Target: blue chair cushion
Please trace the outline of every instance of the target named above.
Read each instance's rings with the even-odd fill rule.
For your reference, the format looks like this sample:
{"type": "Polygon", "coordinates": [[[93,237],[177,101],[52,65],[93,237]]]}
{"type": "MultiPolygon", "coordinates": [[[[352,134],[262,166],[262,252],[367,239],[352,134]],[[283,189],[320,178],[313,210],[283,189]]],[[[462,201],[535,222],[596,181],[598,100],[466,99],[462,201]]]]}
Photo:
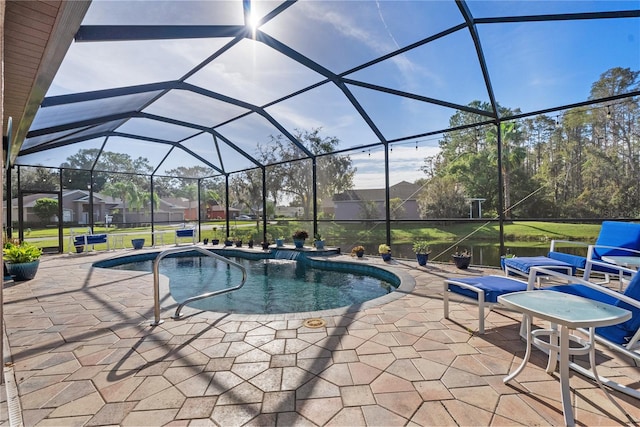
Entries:
{"type": "Polygon", "coordinates": [[[567,263],[578,269],[584,269],[586,265],[586,258],[581,256],[561,252],[551,251],[546,256],[553,259],[567,263]]]}
{"type": "MultiPolygon", "coordinates": [[[[640,329],[640,309],[622,301],[617,301],[616,305],[632,312],[632,318],[620,325],[630,332],[634,332],[640,329]]],[[[624,291],[624,295],[634,299],[640,301],[640,273],[636,273],[624,291]]]]}
{"type": "MultiPolygon", "coordinates": [[[[636,223],[611,221],[603,221],[599,235],[596,241],[596,246],[609,246],[627,248],[636,250],[640,249],[640,224],[636,223]]],[[[599,259],[603,256],[629,255],[629,252],[614,249],[598,248],[596,247],[594,251],[594,258],[599,259]]]]}
{"type": "MultiPolygon", "coordinates": [[[[521,281],[499,276],[482,276],[478,277],[455,279],[450,279],[479,288],[484,292],[485,298],[485,302],[497,303],[498,296],[508,293],[527,290],[527,284],[521,281]]],[[[473,291],[454,284],[449,284],[450,291],[478,300],[478,295],[473,291]]]]}
{"type": "MultiPolygon", "coordinates": [[[[575,266],[569,263],[551,258],[542,256],[536,256],[534,257],[517,257],[504,259],[504,264],[509,267],[528,274],[531,267],[542,266],[549,267],[550,270],[555,270],[552,266],[572,267],[572,274],[575,274],[575,266]]],[[[562,269],[557,271],[565,272],[566,270],[562,269]]]]}
{"type": "Polygon", "coordinates": [[[624,345],[628,343],[633,335],[633,333],[625,329],[619,325],[611,325],[613,326],[599,327],[595,330],[596,334],[612,342],[620,345],[624,345]]]}
{"type": "MultiPolygon", "coordinates": [[[[575,295],[587,298],[626,309],[632,312],[632,318],[620,324],[607,327],[597,328],[596,332],[606,338],[613,342],[620,344],[625,344],[640,327],[640,309],[632,306],[613,297],[586,286],[578,284],[570,284],[568,285],[551,286],[544,289],[552,290],[575,295]]],[[[640,301],[640,274],[636,274],[625,290],[625,295],[640,301]]]]}
{"type": "MultiPolygon", "coordinates": [[[[107,234],[96,234],[94,235],[88,235],[87,238],[87,244],[89,245],[93,244],[106,243],[107,241],[107,234]]],[[[75,236],[74,241],[75,245],[84,245],[85,241],[84,236],[75,236]]]]}
{"type": "Polygon", "coordinates": [[[193,237],[194,235],[194,229],[178,229],[180,230],[176,230],[176,236],[179,237],[193,237]]]}

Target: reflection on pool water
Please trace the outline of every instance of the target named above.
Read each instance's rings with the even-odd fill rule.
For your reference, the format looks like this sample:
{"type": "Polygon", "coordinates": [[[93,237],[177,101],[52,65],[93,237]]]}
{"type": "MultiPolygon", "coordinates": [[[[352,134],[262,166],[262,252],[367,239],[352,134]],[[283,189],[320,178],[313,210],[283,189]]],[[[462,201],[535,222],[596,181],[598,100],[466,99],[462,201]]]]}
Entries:
{"type": "MultiPolygon", "coordinates": [[[[314,311],[356,305],[392,292],[398,285],[397,277],[383,270],[368,266],[331,262],[314,262],[319,268],[311,267],[310,262],[304,259],[297,261],[277,259],[264,259],[252,260],[235,257],[228,258],[242,265],[247,269],[247,280],[244,286],[239,290],[211,298],[190,303],[189,307],[210,311],[251,314],[270,314],[314,311]]],[[[237,286],[242,277],[239,269],[210,257],[191,256],[187,257],[166,257],[160,263],[160,273],[168,277],[171,296],[180,303],[193,296],[216,290],[237,286]]],[[[153,259],[113,266],[110,268],[152,272],[153,259]]]]}

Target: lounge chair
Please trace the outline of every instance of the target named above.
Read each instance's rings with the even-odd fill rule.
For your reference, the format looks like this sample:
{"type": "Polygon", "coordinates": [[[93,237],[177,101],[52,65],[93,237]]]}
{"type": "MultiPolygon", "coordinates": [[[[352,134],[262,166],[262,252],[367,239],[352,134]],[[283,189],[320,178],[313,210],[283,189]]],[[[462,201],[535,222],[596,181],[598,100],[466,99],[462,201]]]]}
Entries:
{"type": "MultiPolygon", "coordinates": [[[[504,258],[502,261],[504,271],[507,276],[514,274],[522,276],[528,277],[532,267],[541,267],[551,269],[551,270],[563,272],[570,275],[574,275],[576,270],[574,266],[565,262],[542,256],[537,256],[533,257],[522,257],[504,258]]],[[[538,275],[538,280],[543,276],[538,275]]]]}
{"type": "Polygon", "coordinates": [[[70,248],[78,246],[88,247],[91,246],[92,250],[95,250],[95,244],[107,244],[107,250],[110,250],[109,235],[105,233],[103,234],[94,234],[91,228],[92,227],[88,227],[82,231],[72,228],[70,229],[69,246],[70,248]]]}
{"type": "Polygon", "coordinates": [[[552,240],[548,257],[557,260],[565,262],[584,272],[583,279],[589,280],[592,272],[597,272],[605,275],[605,283],[609,283],[611,275],[619,276],[627,274],[625,269],[602,260],[603,256],[640,255],[640,224],[628,222],[604,221],[595,244],[591,245],[587,243],[563,240],[552,240]],[[582,256],[563,252],[560,246],[566,245],[579,246],[586,248],[587,256],[582,256]]]}
{"type": "Polygon", "coordinates": [[[527,290],[528,285],[525,281],[507,277],[494,275],[484,276],[446,279],[444,283],[444,291],[443,295],[444,309],[444,317],[449,319],[449,293],[452,292],[471,299],[477,302],[479,310],[478,319],[479,329],[479,334],[484,334],[484,320],[485,316],[484,309],[486,305],[490,309],[497,303],[498,296],[512,292],[527,290]]]}
{"type": "MultiPolygon", "coordinates": [[[[595,337],[596,341],[633,359],[636,366],[640,359],[640,275],[633,270],[625,269],[622,273],[633,276],[623,293],[611,289],[580,278],[573,277],[551,270],[533,266],[532,273],[529,277],[528,289],[535,289],[536,282],[534,273],[548,275],[568,283],[546,287],[544,289],[576,295],[623,308],[632,312],[632,319],[617,325],[595,328],[595,337]]],[[[640,391],[617,383],[604,377],[599,377],[603,383],[636,398],[640,398],[640,391]]],[[[593,372],[577,364],[571,364],[571,368],[594,379],[593,372]]]]}

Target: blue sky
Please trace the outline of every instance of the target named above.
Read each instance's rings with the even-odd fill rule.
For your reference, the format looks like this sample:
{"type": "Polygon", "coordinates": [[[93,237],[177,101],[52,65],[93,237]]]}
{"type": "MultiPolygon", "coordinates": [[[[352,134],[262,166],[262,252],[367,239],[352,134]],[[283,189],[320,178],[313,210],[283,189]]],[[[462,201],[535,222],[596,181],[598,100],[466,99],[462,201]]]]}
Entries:
{"type": "MultiPolygon", "coordinates": [[[[476,25],[498,103],[507,107],[532,111],[587,100],[591,85],[609,68],[617,66],[640,70],[640,21],[637,17],[623,19],[486,24],[476,25]]],[[[259,29],[334,73],[340,73],[464,22],[454,1],[299,1],[259,29]]],[[[178,79],[230,40],[213,38],[151,41],[73,43],[47,95],[65,94],[178,79]]],[[[462,105],[488,98],[474,46],[468,30],[462,29],[438,40],[346,76],[351,79],[462,105]]],[[[260,106],[324,80],[323,76],[258,42],[245,39],[185,81],[191,84],[260,106]]],[[[343,149],[379,142],[377,137],[337,85],[330,83],[265,108],[267,112],[289,130],[321,127],[325,135],[339,137],[343,149]]],[[[84,24],[166,24],[243,25],[242,1],[159,2],[153,1],[93,1],[84,24]]],[[[445,128],[456,110],[351,85],[346,85],[388,141],[445,128]]],[[[469,1],[469,9],[477,17],[605,11],[638,9],[638,1],[469,1]]],[[[148,106],[145,112],[193,121],[204,126],[214,126],[245,111],[241,108],[185,91],[174,91],[148,106]]],[[[419,150],[414,141],[393,147],[391,183],[419,178],[423,158],[437,153],[437,138],[417,138],[419,150]]],[[[249,153],[279,130],[256,114],[218,128],[220,132],[249,153]]],[[[382,150],[354,150],[351,154],[358,168],[357,188],[379,187],[382,150]]],[[[124,127],[127,131],[174,140],[183,138],[186,130],[143,119],[131,119],[124,127]]],[[[184,143],[211,155],[213,146],[210,138],[184,143]]],[[[261,16],[273,9],[279,2],[254,2],[254,11],[261,16]]],[[[178,156],[160,167],[161,171],[192,160],[178,156]]],[[[47,154],[49,162],[56,163],[69,149],[47,154]]],[[[249,167],[251,162],[234,159],[238,168],[249,167]]],[[[150,157],[161,160],[164,146],[150,157]]],[[[145,144],[139,144],[142,154],[149,151],[145,144]]]]}

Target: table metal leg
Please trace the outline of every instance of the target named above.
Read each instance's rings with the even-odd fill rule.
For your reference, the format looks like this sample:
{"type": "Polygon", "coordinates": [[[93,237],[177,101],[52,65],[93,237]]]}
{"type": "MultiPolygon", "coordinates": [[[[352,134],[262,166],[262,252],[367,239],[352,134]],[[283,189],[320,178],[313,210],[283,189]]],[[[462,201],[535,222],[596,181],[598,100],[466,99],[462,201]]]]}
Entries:
{"type": "Polygon", "coordinates": [[[559,343],[558,341],[559,337],[558,333],[557,324],[551,322],[550,326],[549,343],[549,352],[548,363],[546,368],[546,372],[550,374],[554,372],[557,364],[559,343]]]}
{"type": "Polygon", "coordinates": [[[574,426],[574,420],[569,383],[569,337],[570,333],[568,327],[564,325],[560,325],[560,347],[559,351],[560,359],[560,375],[561,397],[565,422],[565,425],[569,427],[574,426]]]}
{"type": "Polygon", "coordinates": [[[503,383],[507,383],[519,375],[522,371],[530,358],[532,343],[531,325],[532,321],[530,316],[526,314],[523,314],[523,323],[526,323],[526,331],[527,343],[526,352],[521,364],[515,371],[503,379],[503,383]]]}

